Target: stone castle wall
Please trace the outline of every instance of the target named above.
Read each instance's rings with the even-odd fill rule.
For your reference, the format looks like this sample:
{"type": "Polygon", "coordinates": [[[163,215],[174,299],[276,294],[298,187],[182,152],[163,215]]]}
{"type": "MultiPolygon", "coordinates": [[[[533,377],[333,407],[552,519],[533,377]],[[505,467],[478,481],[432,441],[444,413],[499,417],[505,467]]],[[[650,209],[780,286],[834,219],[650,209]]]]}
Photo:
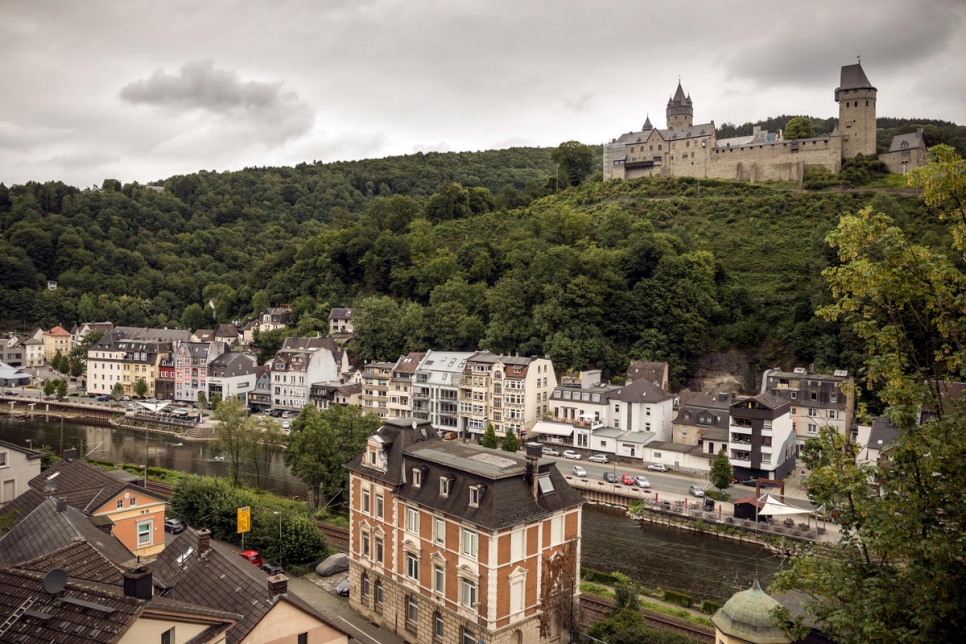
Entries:
{"type": "MultiPolygon", "coordinates": [[[[672,160],[669,155],[667,163],[647,168],[628,168],[623,178],[632,179],[653,176],[681,176],[748,181],[755,182],[776,180],[787,181],[799,181],[806,167],[816,166],[825,168],[835,174],[841,169],[842,145],[841,137],[828,137],[721,148],[691,148],[686,159],[676,154],[672,160]]],[[[623,144],[611,144],[605,147],[605,161],[607,157],[608,148],[612,148],[610,167],[615,168],[612,160],[622,154],[623,144]]],[[[620,168],[611,172],[612,178],[622,178],[620,168]]]]}

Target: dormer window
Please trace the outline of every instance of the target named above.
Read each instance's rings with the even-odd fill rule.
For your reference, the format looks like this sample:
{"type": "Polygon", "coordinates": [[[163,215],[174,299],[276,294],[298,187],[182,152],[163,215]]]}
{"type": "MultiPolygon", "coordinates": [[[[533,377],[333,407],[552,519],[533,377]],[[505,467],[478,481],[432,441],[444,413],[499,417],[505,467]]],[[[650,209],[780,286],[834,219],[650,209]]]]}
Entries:
{"type": "Polygon", "coordinates": [[[446,476],[441,476],[439,480],[439,492],[440,496],[447,497],[451,491],[451,487],[453,480],[453,478],[446,476]]]}
{"type": "Polygon", "coordinates": [[[485,492],[485,486],[481,484],[477,485],[474,485],[469,488],[469,506],[478,508],[485,492]]]}
{"type": "Polygon", "coordinates": [[[412,469],[412,484],[416,487],[421,487],[422,479],[422,475],[423,473],[421,469],[417,467],[412,469]]]}

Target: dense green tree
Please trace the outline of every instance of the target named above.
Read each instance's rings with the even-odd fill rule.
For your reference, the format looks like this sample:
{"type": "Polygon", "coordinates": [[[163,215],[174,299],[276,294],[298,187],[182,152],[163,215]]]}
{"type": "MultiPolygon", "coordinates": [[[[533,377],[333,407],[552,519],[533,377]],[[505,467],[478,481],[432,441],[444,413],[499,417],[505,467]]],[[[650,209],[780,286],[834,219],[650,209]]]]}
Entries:
{"type": "Polygon", "coordinates": [[[807,608],[825,633],[839,642],[920,642],[957,641],[966,621],[961,608],[966,602],[966,568],[962,560],[962,536],[966,521],[966,505],[960,501],[966,480],[966,410],[961,399],[947,394],[949,384],[966,378],[966,276],[961,268],[966,252],[966,164],[947,146],[932,149],[936,161],[914,174],[911,183],[923,189],[923,197],[952,238],[951,256],[911,242],[891,218],[870,208],[844,216],[828,238],[841,263],[823,271],[835,301],[819,310],[822,316],[848,324],[866,348],[865,381],[885,406],[887,417],[901,432],[891,445],[887,463],[872,465],[855,464],[855,445],[827,427],[802,450],[809,473],[807,483],[810,498],[837,519],[842,538],[810,556],[794,558],[789,569],[776,574],[773,590],[799,589],[808,599],[807,608]]]}
{"type": "Polygon", "coordinates": [[[283,462],[291,469],[292,473],[306,484],[313,493],[319,506],[326,500],[331,501],[344,498],[347,493],[348,472],[343,465],[361,454],[369,437],[377,431],[380,425],[379,416],[365,413],[359,407],[346,407],[336,405],[320,412],[314,406],[306,406],[294,422],[287,440],[287,448],[283,453],[283,462]]]}
{"type": "Polygon", "coordinates": [[[148,391],[148,386],[146,380],[143,378],[138,378],[135,383],[134,388],[134,392],[137,397],[143,398],[147,395],[148,391]]]}
{"type": "MultiPolygon", "coordinates": [[[[238,485],[240,481],[242,464],[251,441],[250,428],[245,425],[247,414],[245,407],[236,397],[232,396],[222,402],[214,412],[215,426],[215,440],[212,446],[226,455],[229,468],[229,475],[234,485],[238,485]]],[[[199,398],[204,393],[200,391],[199,398]]]]}
{"type": "Polygon", "coordinates": [[[481,445],[488,448],[495,449],[498,447],[498,439],[492,424],[488,422],[484,432],[481,438],[481,445]]]}
{"type": "Polygon", "coordinates": [[[204,310],[200,304],[194,303],[187,306],[184,310],[181,316],[180,321],[182,327],[191,331],[207,328],[212,328],[212,318],[206,314],[204,310]]]}
{"type": "Polygon", "coordinates": [[[795,117],[788,121],[783,133],[784,138],[788,140],[811,138],[815,136],[811,120],[807,117],[795,117]]]}
{"type": "Polygon", "coordinates": [[[45,396],[51,396],[55,393],[57,386],[57,381],[53,380],[46,380],[43,387],[43,392],[45,396]]]}
{"type": "Polygon", "coordinates": [[[116,382],[113,386],[111,392],[111,398],[115,404],[120,403],[124,396],[124,387],[120,382],[116,382]]]}
{"type": "Polygon", "coordinates": [[[500,446],[503,451],[514,452],[519,451],[519,440],[514,432],[512,428],[507,428],[505,434],[504,438],[500,446]]]}
{"type": "Polygon", "coordinates": [[[198,410],[204,410],[208,408],[208,400],[206,395],[204,391],[199,391],[198,394],[196,403],[198,410]]]}
{"type": "Polygon", "coordinates": [[[724,490],[732,485],[733,479],[733,470],[726,451],[723,447],[715,456],[712,461],[709,473],[709,482],[723,494],[724,490]]]}
{"type": "Polygon", "coordinates": [[[68,385],[66,380],[57,380],[56,391],[58,398],[66,398],[68,393],[68,385]]]}
{"type": "Polygon", "coordinates": [[[551,158],[557,165],[557,189],[563,190],[569,187],[580,185],[591,172],[595,165],[595,156],[593,150],[588,146],[575,141],[566,141],[555,148],[551,154],[551,158]]]}

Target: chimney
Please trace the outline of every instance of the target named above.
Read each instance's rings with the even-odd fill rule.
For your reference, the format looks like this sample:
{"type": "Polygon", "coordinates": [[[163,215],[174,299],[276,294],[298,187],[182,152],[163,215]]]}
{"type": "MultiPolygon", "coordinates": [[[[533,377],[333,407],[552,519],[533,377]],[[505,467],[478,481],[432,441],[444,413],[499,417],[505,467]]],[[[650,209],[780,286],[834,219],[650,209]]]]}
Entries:
{"type": "Polygon", "coordinates": [[[63,451],[63,460],[68,461],[77,459],[79,454],[77,448],[71,448],[63,451]]]}
{"type": "Polygon", "coordinates": [[[56,499],[56,505],[57,511],[61,513],[65,512],[67,509],[67,502],[62,499],[56,499]]]}
{"type": "Polygon", "coordinates": [[[267,577],[269,598],[273,601],[280,597],[287,597],[288,577],[282,574],[272,575],[267,577]]]}
{"type": "Polygon", "coordinates": [[[210,548],[210,538],[211,532],[203,527],[202,529],[198,530],[198,538],[197,551],[200,557],[206,553],[207,553],[210,548]]]}
{"type": "Polygon", "coordinates": [[[542,453],[542,447],[540,443],[536,442],[527,442],[525,444],[527,467],[526,465],[527,474],[530,478],[531,490],[532,497],[536,499],[538,495],[538,484],[539,472],[538,461],[542,453]]]}
{"type": "Polygon", "coordinates": [[[138,568],[122,571],[124,592],[125,596],[134,598],[140,600],[150,600],[153,596],[153,577],[151,569],[146,566],[138,568]]]}

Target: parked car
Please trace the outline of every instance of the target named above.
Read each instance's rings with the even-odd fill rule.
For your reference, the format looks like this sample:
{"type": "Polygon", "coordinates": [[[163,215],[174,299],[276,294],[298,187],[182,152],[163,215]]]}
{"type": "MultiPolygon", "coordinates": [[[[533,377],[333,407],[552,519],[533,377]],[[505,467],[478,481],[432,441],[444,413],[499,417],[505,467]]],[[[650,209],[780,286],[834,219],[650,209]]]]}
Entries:
{"type": "Polygon", "coordinates": [[[689,494],[696,497],[704,497],[705,493],[701,486],[695,484],[689,485],[689,494]]]}
{"type": "Polygon", "coordinates": [[[125,395],[122,397],[122,401],[126,402],[131,400],[131,398],[129,395],[125,395]]]}
{"type": "Polygon", "coordinates": [[[289,430],[290,428],[290,422],[286,420],[281,423],[281,428],[284,430],[289,430]]]}
{"type": "Polygon", "coordinates": [[[264,562],[260,555],[257,551],[249,549],[239,553],[240,556],[247,559],[248,561],[257,566],[261,566],[264,562]]]}
{"type": "Polygon", "coordinates": [[[349,597],[350,581],[348,576],[336,586],[336,593],[341,596],[345,597],[349,597]]]}
{"type": "Polygon", "coordinates": [[[267,574],[270,575],[282,574],[283,570],[282,566],[278,563],[274,562],[268,562],[260,565],[259,568],[267,574]]]}
{"type": "Polygon", "coordinates": [[[580,453],[573,450],[566,450],[563,454],[564,457],[570,459],[579,460],[582,458],[580,453]]]}
{"type": "Polygon", "coordinates": [[[542,447],[542,454],[546,456],[559,456],[561,452],[552,447],[542,447]]]}
{"type": "Polygon", "coordinates": [[[669,467],[663,464],[656,463],[648,465],[647,469],[651,471],[665,472],[669,471],[669,467]]]}
{"type": "Polygon", "coordinates": [[[757,487],[757,478],[749,478],[751,479],[740,480],[734,479],[734,483],[736,483],[747,486],[752,487],[757,487]]]}
{"type": "Polygon", "coordinates": [[[16,391],[8,390],[4,392],[5,395],[10,396],[17,396],[18,394],[16,391]]]}
{"type": "Polygon", "coordinates": [[[641,475],[637,475],[634,480],[634,484],[638,487],[644,489],[650,489],[651,485],[647,478],[641,475]]]}
{"type": "Polygon", "coordinates": [[[601,463],[605,464],[609,462],[608,458],[606,454],[595,454],[589,457],[589,462],[601,463]]]}
{"type": "Polygon", "coordinates": [[[609,483],[613,483],[617,484],[618,480],[615,474],[611,472],[603,472],[603,479],[609,483]]]}
{"type": "Polygon", "coordinates": [[[573,474],[578,477],[586,477],[586,471],[580,466],[574,466],[572,469],[573,474]]]}
{"type": "Polygon", "coordinates": [[[96,398],[97,401],[102,402],[106,402],[111,400],[111,396],[107,395],[101,395],[96,398]]]}
{"type": "Polygon", "coordinates": [[[164,522],[164,530],[173,534],[178,534],[182,532],[186,529],[186,525],[182,520],[174,518],[167,518],[164,522]]]}
{"type": "Polygon", "coordinates": [[[622,475],[621,483],[625,485],[634,485],[634,477],[630,474],[626,473],[622,475]]]}

